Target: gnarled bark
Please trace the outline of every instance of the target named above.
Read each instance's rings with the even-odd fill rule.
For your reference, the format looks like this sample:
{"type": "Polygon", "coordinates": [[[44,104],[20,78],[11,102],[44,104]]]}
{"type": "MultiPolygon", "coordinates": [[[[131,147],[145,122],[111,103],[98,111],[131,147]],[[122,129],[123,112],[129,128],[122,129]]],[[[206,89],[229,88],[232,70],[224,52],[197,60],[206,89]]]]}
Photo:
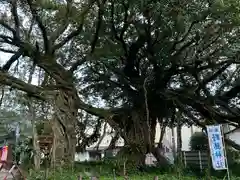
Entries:
{"type": "Polygon", "coordinates": [[[75,100],[76,100],[75,94],[72,92],[62,90],[57,94],[56,98],[54,106],[55,106],[55,112],[53,120],[53,126],[54,138],[55,146],[53,154],[54,163],[59,165],[61,161],[62,162],[71,163],[71,165],[74,161],[76,148],[76,132],[75,130],[77,118],[77,112],[78,108],[77,108],[75,100]]]}
{"type": "Polygon", "coordinates": [[[156,123],[156,118],[151,117],[149,122],[150,127],[150,131],[149,132],[149,127],[146,121],[144,110],[140,111],[141,110],[134,110],[129,113],[125,113],[124,115],[120,117],[120,116],[113,118],[114,122],[118,124],[120,134],[123,139],[124,139],[125,143],[124,147],[122,149],[118,154],[122,158],[126,159],[127,161],[134,162],[136,166],[146,165],[145,164],[145,155],[149,153],[151,153],[155,156],[158,161],[161,161],[161,163],[167,163],[167,161],[164,157],[159,150],[159,148],[155,147],[155,143],[156,123]]]}
{"type": "MultiPolygon", "coordinates": [[[[75,153],[76,139],[76,135],[75,131],[77,111],[79,107],[76,106],[78,99],[76,90],[74,89],[73,76],[74,71],[84,62],[86,61],[86,57],[70,63],[72,65],[69,71],[65,68],[66,64],[64,63],[59,63],[57,55],[56,51],[66,50],[63,47],[81,33],[84,25],[84,21],[91,8],[96,2],[95,0],[84,3],[81,5],[82,9],[78,16],[80,18],[77,23],[69,20],[75,9],[72,1],[67,1],[65,8],[63,4],[59,11],[66,9],[66,18],[61,25],[57,27],[55,25],[48,30],[47,26],[44,22],[44,18],[37,12],[47,9],[37,3],[28,0],[23,2],[12,1],[6,2],[7,6],[11,7],[10,15],[13,20],[13,24],[10,24],[5,17],[0,17],[0,24],[7,32],[7,36],[2,33],[0,35],[1,42],[11,47],[18,48],[18,51],[4,51],[13,54],[11,58],[0,68],[0,83],[25,92],[31,97],[34,97],[49,102],[49,101],[53,102],[54,108],[54,116],[53,129],[56,139],[56,159],[73,162],[75,153]],[[30,83],[26,83],[18,78],[9,75],[8,71],[11,67],[21,56],[29,58],[35,66],[42,69],[52,81],[51,85],[49,84],[42,84],[38,86],[35,86],[30,83]],[[30,29],[22,29],[24,23],[20,17],[19,11],[33,20],[30,29]],[[75,30],[70,29],[68,34],[63,33],[67,27],[74,23],[75,30]],[[36,31],[40,32],[40,36],[36,36],[32,31],[33,26],[36,31]],[[27,40],[34,39],[34,45],[27,40]],[[57,91],[57,95],[54,100],[52,98],[57,91]],[[28,9],[27,13],[24,11],[28,9]]],[[[96,33],[91,44],[91,53],[93,53],[99,33],[98,33],[101,23],[97,23],[99,24],[96,28],[96,33]]],[[[99,3],[99,20],[100,22],[103,7],[105,0],[101,3],[99,3]]],[[[1,48],[0,51],[5,50],[1,48]]]]}

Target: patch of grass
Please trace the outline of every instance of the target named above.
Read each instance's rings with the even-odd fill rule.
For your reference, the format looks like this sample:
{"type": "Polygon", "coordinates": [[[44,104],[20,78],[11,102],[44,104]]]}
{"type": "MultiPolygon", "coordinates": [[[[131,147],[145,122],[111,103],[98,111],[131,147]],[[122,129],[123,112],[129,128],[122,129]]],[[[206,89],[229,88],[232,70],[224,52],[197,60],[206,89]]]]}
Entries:
{"type": "MultiPolygon", "coordinates": [[[[129,176],[129,179],[132,180],[153,180],[155,176],[158,176],[159,180],[195,180],[199,178],[193,177],[181,176],[181,177],[170,174],[161,175],[145,174],[143,175],[133,175],[129,176]]],[[[81,174],[82,174],[83,180],[89,180],[89,176],[83,175],[85,173],[80,173],[78,174],[65,171],[61,171],[63,172],[54,172],[56,173],[51,172],[48,177],[47,180],[77,180],[78,176],[81,174]]],[[[44,172],[38,172],[31,175],[33,176],[30,177],[28,177],[28,180],[44,180],[44,172]]],[[[100,176],[100,180],[112,180],[114,179],[113,175],[109,176],[100,176]]],[[[124,180],[124,177],[122,177],[118,176],[117,178],[116,176],[116,180],[124,180]]],[[[215,178],[211,178],[211,180],[217,179],[215,178]]],[[[202,178],[200,179],[202,180],[202,178]]]]}
{"type": "MultiPolygon", "coordinates": [[[[45,170],[41,170],[40,172],[36,172],[32,171],[28,177],[28,180],[72,180],[77,180],[80,175],[83,177],[83,180],[87,180],[91,176],[95,176],[100,177],[100,180],[114,180],[114,175],[116,178],[116,180],[124,180],[123,175],[123,168],[119,166],[112,161],[100,161],[96,162],[90,162],[76,163],[74,168],[62,168],[53,170],[49,170],[48,177],[47,179],[45,177],[45,170]]],[[[130,180],[152,180],[157,175],[159,180],[207,180],[211,179],[212,180],[219,179],[223,180],[226,173],[222,171],[222,174],[218,176],[210,177],[210,175],[205,172],[200,173],[196,173],[195,170],[181,168],[180,166],[171,167],[170,166],[166,167],[139,167],[134,169],[130,169],[126,167],[127,174],[130,180]]],[[[235,178],[231,177],[231,180],[240,180],[240,178],[235,178]]]]}
{"type": "MultiPolygon", "coordinates": [[[[87,172],[82,171],[72,170],[64,168],[65,169],[60,169],[53,171],[54,170],[49,171],[48,177],[49,178],[45,179],[45,171],[43,170],[39,172],[32,172],[30,176],[28,176],[27,180],[77,180],[80,175],[83,177],[83,180],[89,180],[90,175],[94,175],[101,178],[99,179],[102,180],[114,180],[114,175],[110,173],[107,176],[107,173],[104,173],[105,175],[100,174],[86,171],[87,172]]],[[[164,174],[156,173],[142,173],[140,174],[132,174],[128,176],[130,180],[153,180],[153,178],[157,175],[159,180],[207,180],[212,179],[210,180],[225,179],[222,177],[223,178],[211,177],[199,177],[191,175],[187,175],[183,173],[179,174],[169,173],[164,174]]],[[[116,176],[116,180],[124,180],[124,176],[116,176]]],[[[235,180],[240,180],[240,176],[239,178],[233,178],[233,177],[230,179],[235,180]]]]}

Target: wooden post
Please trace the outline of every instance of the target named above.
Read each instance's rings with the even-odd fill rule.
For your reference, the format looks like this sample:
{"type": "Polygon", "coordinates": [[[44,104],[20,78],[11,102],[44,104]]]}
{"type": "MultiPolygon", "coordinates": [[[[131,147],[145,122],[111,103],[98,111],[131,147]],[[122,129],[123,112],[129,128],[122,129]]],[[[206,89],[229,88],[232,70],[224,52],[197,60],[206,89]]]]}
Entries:
{"type": "Polygon", "coordinates": [[[124,162],[123,166],[124,164],[123,170],[124,180],[128,180],[129,179],[126,172],[126,161],[124,161],[124,162]]]}
{"type": "Polygon", "coordinates": [[[201,172],[203,170],[202,161],[201,155],[201,151],[198,151],[199,158],[200,168],[201,172]]]}
{"type": "Polygon", "coordinates": [[[123,173],[125,177],[126,175],[126,162],[124,162],[123,173]]]}
{"type": "Polygon", "coordinates": [[[78,178],[78,180],[82,180],[82,177],[81,174],[78,178]]]}
{"type": "Polygon", "coordinates": [[[230,179],[230,174],[228,164],[227,154],[226,149],[225,143],[224,136],[223,126],[221,124],[220,128],[221,127],[222,140],[223,148],[225,159],[226,168],[227,174],[227,179],[230,180],[231,178],[230,179]]]}
{"type": "Polygon", "coordinates": [[[191,136],[194,134],[193,125],[191,125],[191,136]]]}
{"type": "Polygon", "coordinates": [[[186,154],[184,150],[183,154],[184,158],[183,156],[184,160],[185,169],[187,167],[186,154]]]}
{"type": "Polygon", "coordinates": [[[175,136],[175,131],[173,127],[172,128],[171,130],[172,134],[171,133],[172,141],[172,148],[174,159],[174,163],[176,160],[176,149],[175,136]]]}
{"type": "Polygon", "coordinates": [[[155,176],[153,180],[158,180],[158,176],[155,176]]]}
{"type": "Polygon", "coordinates": [[[116,173],[114,168],[113,171],[114,180],[116,180],[116,173]]]}

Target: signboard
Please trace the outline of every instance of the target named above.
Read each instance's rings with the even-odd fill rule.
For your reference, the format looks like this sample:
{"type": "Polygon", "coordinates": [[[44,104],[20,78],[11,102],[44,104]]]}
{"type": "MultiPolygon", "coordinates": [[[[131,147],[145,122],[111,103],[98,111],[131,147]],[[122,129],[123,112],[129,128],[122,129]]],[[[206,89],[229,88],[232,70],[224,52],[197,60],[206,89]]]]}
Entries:
{"type": "Polygon", "coordinates": [[[221,127],[221,125],[210,125],[212,126],[207,126],[207,131],[211,155],[213,168],[216,170],[224,170],[228,169],[227,167],[225,153],[222,134],[221,127]]]}

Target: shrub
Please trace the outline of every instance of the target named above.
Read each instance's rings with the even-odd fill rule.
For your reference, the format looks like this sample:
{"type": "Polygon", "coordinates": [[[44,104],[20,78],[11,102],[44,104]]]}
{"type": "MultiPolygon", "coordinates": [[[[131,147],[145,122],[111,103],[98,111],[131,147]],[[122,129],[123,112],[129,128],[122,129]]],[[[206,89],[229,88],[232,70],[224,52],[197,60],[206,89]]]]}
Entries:
{"type": "Polygon", "coordinates": [[[196,132],[191,136],[190,141],[190,149],[192,150],[201,151],[208,150],[208,139],[206,135],[202,132],[196,132]]]}

